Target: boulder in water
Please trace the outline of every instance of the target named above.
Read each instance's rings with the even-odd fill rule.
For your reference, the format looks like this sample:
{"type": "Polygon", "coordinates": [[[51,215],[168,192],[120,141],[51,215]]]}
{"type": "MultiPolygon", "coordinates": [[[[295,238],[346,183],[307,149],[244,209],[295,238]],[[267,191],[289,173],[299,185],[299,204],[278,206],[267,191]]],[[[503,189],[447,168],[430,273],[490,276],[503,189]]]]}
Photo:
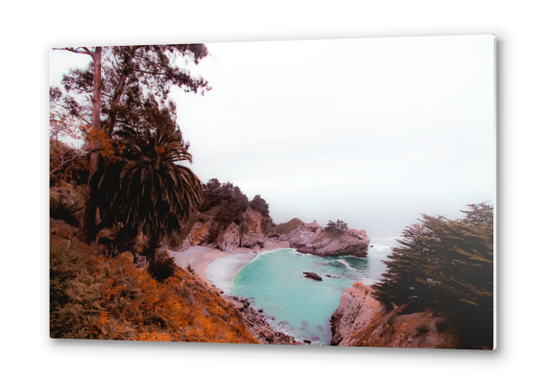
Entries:
{"type": "Polygon", "coordinates": [[[303,272],[306,278],[309,278],[318,281],[322,281],[322,278],[320,276],[313,272],[303,272]]]}

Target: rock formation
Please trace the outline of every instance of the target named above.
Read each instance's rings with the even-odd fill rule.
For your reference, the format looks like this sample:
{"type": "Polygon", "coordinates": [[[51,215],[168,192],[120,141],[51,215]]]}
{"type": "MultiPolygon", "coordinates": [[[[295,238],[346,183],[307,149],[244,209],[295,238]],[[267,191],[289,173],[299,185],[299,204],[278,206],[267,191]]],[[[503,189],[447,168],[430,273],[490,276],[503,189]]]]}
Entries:
{"type": "Polygon", "coordinates": [[[317,274],[313,272],[303,272],[303,273],[307,279],[308,278],[318,281],[322,281],[322,278],[317,274]]]}
{"type": "Polygon", "coordinates": [[[291,247],[296,248],[298,252],[322,256],[333,256],[350,255],[366,257],[369,241],[365,231],[352,229],[340,234],[336,234],[326,231],[315,221],[311,223],[305,223],[290,232],[279,237],[279,241],[289,241],[291,247]]]}
{"type": "Polygon", "coordinates": [[[77,204],[78,198],[78,194],[76,188],[70,184],[62,180],[60,180],[57,185],[50,187],[50,196],[59,201],[63,200],[62,201],[69,206],[77,204]]]}
{"type": "Polygon", "coordinates": [[[435,317],[429,312],[402,314],[408,305],[399,306],[389,312],[382,303],[373,298],[371,288],[357,282],[352,287],[344,291],[340,298],[340,305],[331,318],[332,339],[330,345],[349,346],[392,347],[413,348],[455,348],[457,344],[457,338],[453,333],[447,330],[447,325],[443,317],[435,317]]]}
{"type": "Polygon", "coordinates": [[[240,247],[246,247],[250,248],[259,247],[263,247],[269,240],[265,235],[262,226],[262,215],[258,211],[248,208],[242,215],[241,222],[239,225],[233,222],[225,225],[217,221],[213,216],[201,215],[199,220],[193,226],[189,233],[179,246],[174,251],[183,251],[192,246],[208,246],[215,247],[223,251],[228,252],[240,247]]]}
{"type": "Polygon", "coordinates": [[[223,298],[234,306],[240,313],[249,329],[254,337],[260,344],[291,345],[304,345],[296,341],[293,337],[280,332],[274,331],[264,318],[264,314],[261,314],[262,310],[256,311],[251,307],[248,300],[235,296],[231,296],[223,295],[223,298]]]}

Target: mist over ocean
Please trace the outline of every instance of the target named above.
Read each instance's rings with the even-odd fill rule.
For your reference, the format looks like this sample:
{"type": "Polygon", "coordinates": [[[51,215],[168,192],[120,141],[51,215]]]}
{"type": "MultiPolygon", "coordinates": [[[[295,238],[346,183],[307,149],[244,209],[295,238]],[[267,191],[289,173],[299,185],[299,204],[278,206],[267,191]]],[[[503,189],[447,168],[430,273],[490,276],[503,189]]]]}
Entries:
{"type": "Polygon", "coordinates": [[[346,222],[350,228],[366,230],[372,244],[395,245],[394,239],[400,236],[406,226],[416,223],[421,214],[426,214],[434,216],[441,215],[449,219],[456,219],[463,218],[464,214],[459,210],[467,210],[467,204],[487,202],[493,204],[493,193],[476,193],[474,194],[395,194],[365,195],[307,196],[272,197],[267,200],[270,206],[270,214],[276,224],[284,223],[296,217],[306,222],[317,221],[321,226],[325,227],[328,221],[340,219],[346,222]]]}

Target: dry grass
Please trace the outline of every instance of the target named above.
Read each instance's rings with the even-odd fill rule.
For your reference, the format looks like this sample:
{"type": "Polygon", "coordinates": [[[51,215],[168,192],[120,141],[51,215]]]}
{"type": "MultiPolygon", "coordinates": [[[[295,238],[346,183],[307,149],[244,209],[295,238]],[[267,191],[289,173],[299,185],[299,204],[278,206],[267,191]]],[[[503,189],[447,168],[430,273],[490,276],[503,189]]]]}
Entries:
{"type": "Polygon", "coordinates": [[[156,281],[145,271],[134,267],[130,254],[124,254],[112,260],[100,255],[99,249],[79,242],[74,236],[76,230],[61,222],[51,220],[51,270],[50,335],[54,338],[138,340],[237,343],[257,343],[246,326],[238,311],[223,299],[216,289],[210,287],[195,275],[180,268],[173,276],[160,283],[156,281]]]}

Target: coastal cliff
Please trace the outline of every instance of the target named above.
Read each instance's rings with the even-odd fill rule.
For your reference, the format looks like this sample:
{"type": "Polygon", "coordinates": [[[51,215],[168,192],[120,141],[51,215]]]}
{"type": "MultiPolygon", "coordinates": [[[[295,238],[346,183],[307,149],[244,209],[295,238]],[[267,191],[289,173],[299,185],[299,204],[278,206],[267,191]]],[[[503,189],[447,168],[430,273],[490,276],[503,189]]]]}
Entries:
{"type": "Polygon", "coordinates": [[[279,241],[289,241],[291,247],[296,249],[298,252],[320,256],[331,256],[352,255],[362,257],[366,257],[369,244],[369,239],[364,230],[351,229],[340,233],[334,233],[327,231],[315,221],[311,223],[303,223],[288,233],[284,234],[279,237],[279,241]]]}
{"type": "Polygon", "coordinates": [[[241,218],[239,224],[234,222],[226,223],[219,222],[213,215],[199,215],[190,228],[188,233],[181,243],[175,247],[170,248],[175,251],[184,251],[193,246],[207,246],[220,249],[225,252],[230,252],[240,247],[254,248],[255,247],[262,247],[269,242],[262,227],[265,220],[259,211],[249,208],[241,214],[241,218]]]}
{"type": "Polygon", "coordinates": [[[406,314],[401,314],[406,310],[407,304],[388,311],[382,303],[373,298],[371,288],[356,281],[352,287],[344,291],[340,298],[340,303],[338,308],[331,317],[332,338],[331,345],[346,346],[418,348],[457,348],[457,337],[449,330],[444,318],[435,316],[429,312],[422,312],[406,314]]]}
{"type": "Polygon", "coordinates": [[[222,222],[212,215],[208,214],[198,214],[185,229],[181,233],[179,241],[175,244],[170,244],[169,248],[174,251],[179,252],[185,251],[193,246],[206,246],[219,249],[225,252],[230,252],[240,247],[260,249],[274,240],[270,238],[276,238],[280,241],[288,241],[291,248],[295,248],[298,252],[320,256],[331,256],[352,255],[366,258],[369,240],[364,230],[351,229],[337,233],[326,230],[315,221],[311,223],[305,223],[296,218],[284,224],[275,225],[269,217],[265,217],[256,210],[249,208],[239,214],[239,221],[226,223],[222,222]]]}

